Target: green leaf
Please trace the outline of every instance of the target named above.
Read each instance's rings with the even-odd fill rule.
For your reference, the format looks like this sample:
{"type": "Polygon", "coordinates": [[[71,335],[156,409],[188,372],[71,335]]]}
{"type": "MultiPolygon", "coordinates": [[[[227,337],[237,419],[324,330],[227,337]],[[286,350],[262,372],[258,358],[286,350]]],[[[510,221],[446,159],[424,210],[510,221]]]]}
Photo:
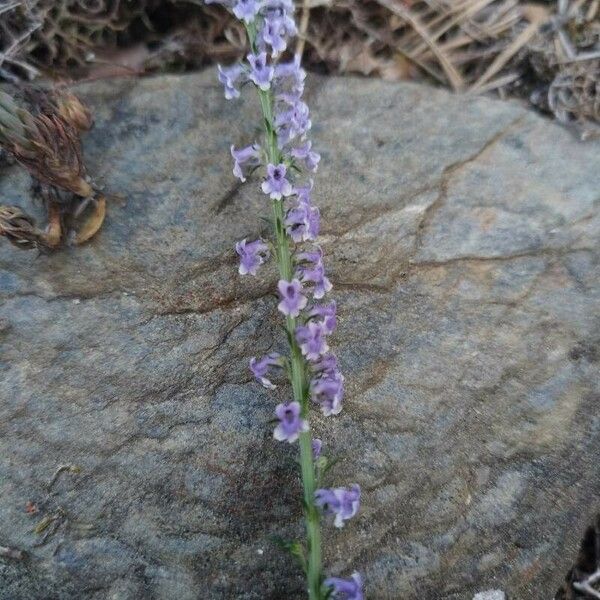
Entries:
{"type": "Polygon", "coordinates": [[[329,470],[339,462],[340,462],[340,458],[337,456],[327,460],[327,463],[323,469],[321,474],[324,476],[329,470]]]}

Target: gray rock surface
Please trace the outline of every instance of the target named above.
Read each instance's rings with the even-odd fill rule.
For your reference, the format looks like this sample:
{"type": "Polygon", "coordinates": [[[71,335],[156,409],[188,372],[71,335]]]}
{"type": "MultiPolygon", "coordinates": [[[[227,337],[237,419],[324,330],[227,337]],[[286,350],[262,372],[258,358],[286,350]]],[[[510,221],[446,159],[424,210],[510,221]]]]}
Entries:
{"type": "Polygon", "coordinates": [[[476,594],[473,598],[473,600],[506,600],[506,597],[503,591],[499,590],[487,590],[489,591],[480,592],[476,594]]]}
{"type": "MultiPolygon", "coordinates": [[[[550,599],[575,556],[578,540],[593,513],[600,508],[599,372],[600,348],[600,145],[580,144],[566,131],[512,103],[454,96],[428,87],[363,79],[313,79],[307,96],[314,110],[314,138],[324,157],[316,188],[324,219],[324,244],[342,316],[335,345],[349,381],[346,408],[339,418],[314,422],[332,452],[342,457],[332,482],[359,481],[365,493],[361,515],[341,531],[326,528],[326,560],[329,573],[363,572],[370,599],[468,599],[481,589],[503,588],[514,599],[550,599]]],[[[274,534],[301,536],[298,484],[292,449],[273,442],[267,422],[285,390],[271,396],[250,380],[247,359],[282,344],[273,296],[274,270],[257,279],[239,279],[232,247],[237,239],[258,234],[267,205],[255,185],[237,186],[230,172],[229,147],[253,138],[258,110],[250,96],[238,103],[225,103],[211,71],[194,76],[100,82],[80,88],[96,112],[96,128],[84,141],[89,170],[124,201],[112,200],[103,232],[86,247],[38,257],[0,244],[0,544],[28,551],[27,561],[0,559],[1,600],[267,599],[302,598],[302,580],[292,562],[268,540],[274,534]],[[81,473],[62,472],[48,495],[47,482],[62,463],[80,466],[81,473]],[[54,514],[56,527],[37,535],[34,524],[54,514]],[[25,513],[27,500],[39,506],[37,515],[25,513]]],[[[12,167],[0,171],[2,201],[30,205],[29,178],[12,167]]]]}

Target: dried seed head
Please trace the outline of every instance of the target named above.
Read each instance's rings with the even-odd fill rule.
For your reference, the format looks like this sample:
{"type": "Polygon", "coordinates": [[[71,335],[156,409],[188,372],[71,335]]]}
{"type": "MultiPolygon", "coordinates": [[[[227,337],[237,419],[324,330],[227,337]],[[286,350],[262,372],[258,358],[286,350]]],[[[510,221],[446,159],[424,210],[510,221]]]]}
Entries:
{"type": "MultiPolygon", "coordinates": [[[[43,182],[69,191],[83,197],[90,197],[94,191],[85,178],[85,171],[81,156],[81,148],[77,128],[68,122],[59,114],[40,114],[36,116],[17,106],[12,97],[0,91],[0,145],[13,154],[18,162],[28,169],[33,176],[43,182]]],[[[83,113],[79,112],[77,119],[83,119],[83,113]]]]}
{"type": "Polygon", "coordinates": [[[40,180],[50,184],[70,191],[79,196],[86,197],[93,195],[93,191],[90,185],[85,179],[85,169],[82,161],[80,141],[76,130],[67,124],[57,115],[50,116],[41,115],[34,120],[34,128],[28,130],[29,138],[35,149],[35,155],[31,158],[25,155],[19,160],[40,180]]]}
{"type": "Polygon", "coordinates": [[[34,219],[25,213],[17,206],[0,206],[0,235],[5,237],[14,245],[21,249],[29,249],[38,247],[40,243],[43,233],[35,227],[35,223],[34,219]]]}
{"type": "Polygon", "coordinates": [[[90,111],[80,99],[71,92],[63,89],[64,90],[56,90],[54,94],[54,100],[58,114],[68,123],[80,131],[88,131],[93,126],[93,119],[90,111]]]}

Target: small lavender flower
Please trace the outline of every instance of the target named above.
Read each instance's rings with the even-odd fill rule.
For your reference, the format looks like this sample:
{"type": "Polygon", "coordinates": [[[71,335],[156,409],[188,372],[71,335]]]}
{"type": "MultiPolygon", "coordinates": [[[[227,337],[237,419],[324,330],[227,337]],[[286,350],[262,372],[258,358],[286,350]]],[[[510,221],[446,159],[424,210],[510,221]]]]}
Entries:
{"type": "Polygon", "coordinates": [[[318,208],[311,205],[309,197],[298,195],[298,201],[296,206],[288,210],[285,220],[286,231],[292,238],[294,242],[299,243],[303,241],[314,241],[318,235],[320,227],[320,212],[318,208]]]}
{"type": "Polygon", "coordinates": [[[336,310],[337,306],[334,300],[332,302],[326,305],[314,305],[307,314],[311,318],[315,318],[320,317],[326,334],[329,335],[334,331],[337,325],[336,310]]]}
{"type": "Polygon", "coordinates": [[[243,167],[254,167],[260,164],[260,146],[257,144],[252,144],[238,150],[235,149],[234,145],[231,145],[230,151],[234,161],[233,173],[241,182],[245,182],[246,180],[244,173],[243,167]]]}
{"type": "Polygon", "coordinates": [[[253,357],[250,361],[250,368],[255,378],[267,389],[275,389],[276,387],[267,377],[269,371],[271,367],[283,367],[283,360],[280,354],[276,353],[271,353],[259,359],[253,357]]]}
{"type": "Polygon", "coordinates": [[[233,7],[233,11],[236,17],[241,20],[248,24],[253,22],[260,9],[260,2],[257,2],[257,0],[237,0],[236,4],[233,7]]]}
{"type": "Polygon", "coordinates": [[[288,404],[281,404],[277,405],[275,412],[280,421],[274,431],[274,438],[279,441],[285,441],[292,443],[298,439],[300,433],[309,430],[308,423],[300,417],[301,408],[299,403],[295,401],[288,404]]]}
{"type": "Polygon", "coordinates": [[[259,266],[263,264],[268,254],[268,246],[260,240],[249,242],[245,239],[236,243],[235,250],[240,257],[239,274],[244,275],[249,274],[256,275],[259,266]]]}
{"type": "Polygon", "coordinates": [[[303,145],[291,149],[290,153],[292,157],[303,161],[306,168],[312,172],[316,172],[321,157],[318,153],[312,150],[312,141],[306,141],[303,145]]]}
{"type": "Polygon", "coordinates": [[[359,508],[360,502],[360,486],[357,484],[353,484],[348,488],[318,489],[315,493],[315,504],[322,509],[325,514],[335,515],[334,525],[339,528],[343,527],[345,521],[355,516],[359,508]]]}
{"type": "Polygon", "coordinates": [[[326,333],[321,323],[312,321],[305,326],[298,326],[296,329],[296,339],[300,347],[302,354],[310,361],[314,361],[318,360],[320,356],[328,352],[329,348],[326,339],[326,333]]]}
{"type": "Polygon", "coordinates": [[[240,96],[240,92],[236,85],[243,72],[243,68],[240,64],[236,64],[229,67],[223,67],[218,64],[218,80],[223,84],[225,93],[225,98],[229,100],[240,96]]]}
{"type": "Polygon", "coordinates": [[[303,241],[311,241],[315,240],[319,233],[320,229],[320,212],[318,208],[312,205],[311,192],[313,185],[312,178],[307,186],[294,186],[294,193],[297,197],[297,208],[302,210],[302,216],[304,220],[303,236],[302,237],[303,241]]]}
{"type": "Polygon", "coordinates": [[[271,46],[273,55],[274,58],[287,49],[287,43],[285,38],[286,30],[283,20],[279,15],[273,14],[265,18],[260,34],[259,43],[262,45],[266,45],[271,46]]]}
{"type": "Polygon", "coordinates": [[[324,266],[322,260],[322,251],[318,246],[315,251],[309,252],[299,253],[296,260],[300,262],[312,263],[312,267],[305,264],[299,265],[295,276],[303,283],[313,283],[312,295],[316,299],[321,299],[328,292],[332,289],[332,284],[326,276],[324,266]]]}
{"type": "Polygon", "coordinates": [[[272,200],[281,200],[282,197],[291,195],[293,191],[293,187],[286,177],[287,169],[285,165],[282,162],[281,164],[275,165],[271,164],[267,165],[267,178],[262,184],[262,189],[264,193],[269,195],[272,200]]]}
{"type": "Polygon", "coordinates": [[[313,456],[314,459],[318,459],[321,454],[322,448],[322,442],[320,439],[316,438],[314,439],[313,439],[311,444],[313,456]]]}
{"type": "Polygon", "coordinates": [[[278,142],[281,149],[295,138],[303,136],[311,127],[312,123],[309,117],[309,109],[306,103],[295,97],[287,94],[278,96],[289,107],[277,113],[275,117],[275,123],[277,130],[278,142]]]}
{"type": "Polygon", "coordinates": [[[302,186],[294,186],[294,192],[297,196],[299,201],[304,202],[302,203],[312,204],[311,194],[313,186],[313,181],[311,178],[308,185],[302,186]]]}
{"type": "Polygon", "coordinates": [[[264,0],[264,5],[265,9],[269,10],[273,10],[277,11],[281,13],[294,13],[294,5],[293,0],[264,0]]]}
{"type": "Polygon", "coordinates": [[[315,373],[317,377],[325,377],[334,378],[343,377],[340,372],[338,366],[337,357],[332,353],[328,353],[322,356],[321,356],[319,360],[311,364],[311,370],[315,373]]]}
{"type": "Polygon", "coordinates": [[[304,309],[307,303],[307,298],[303,294],[303,288],[301,283],[298,279],[294,279],[291,281],[280,280],[278,283],[278,288],[281,298],[278,308],[285,316],[298,317],[302,309],[304,309]]]}
{"type": "Polygon", "coordinates": [[[280,94],[288,93],[298,97],[303,93],[304,87],[304,82],[306,78],[306,71],[300,67],[299,61],[296,57],[293,61],[285,63],[278,63],[275,67],[274,74],[274,78],[278,86],[280,94]]]}
{"type": "Polygon", "coordinates": [[[362,578],[359,573],[356,572],[352,574],[351,579],[345,579],[332,577],[325,579],[324,584],[325,586],[333,589],[333,593],[332,598],[339,600],[363,600],[364,598],[362,588],[363,585],[362,578]]]}
{"type": "Polygon", "coordinates": [[[338,370],[334,371],[324,372],[322,376],[312,379],[310,383],[310,391],[312,400],[319,405],[324,416],[329,416],[341,413],[344,390],[344,377],[338,370]]]}
{"type": "Polygon", "coordinates": [[[249,75],[249,79],[255,83],[261,90],[266,91],[270,89],[271,84],[274,74],[274,67],[267,65],[267,57],[266,52],[261,52],[258,54],[248,54],[247,59],[251,68],[249,75]]]}

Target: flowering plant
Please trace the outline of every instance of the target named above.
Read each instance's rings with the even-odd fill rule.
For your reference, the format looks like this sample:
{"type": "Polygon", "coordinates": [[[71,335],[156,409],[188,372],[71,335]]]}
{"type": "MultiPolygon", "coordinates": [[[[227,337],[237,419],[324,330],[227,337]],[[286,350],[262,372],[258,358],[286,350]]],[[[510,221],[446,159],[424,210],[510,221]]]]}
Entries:
{"type": "Polygon", "coordinates": [[[363,598],[361,576],[355,572],[350,579],[324,578],[322,565],[320,521],[323,515],[332,515],[335,527],[341,527],[358,512],[361,488],[356,484],[332,489],[321,488],[322,478],[332,463],[322,453],[322,442],[312,436],[309,421],[310,406],[317,406],[325,416],[338,414],[342,408],[345,381],[327,341],[336,327],[336,304],[321,302],[333,287],[325,273],[322,251],[316,243],[320,222],[319,209],[311,202],[313,180],[301,182],[302,176],[316,171],[321,158],[307,138],[311,125],[308,106],[302,99],[306,74],[298,56],[289,61],[280,60],[290,38],[296,34],[293,0],[205,0],[223,4],[245,23],[250,49],[244,63],[218,69],[227,100],[239,97],[241,84],[251,83],[256,88],[260,101],[264,126],[264,139],[242,148],[230,147],[234,163],[233,174],[243,182],[251,171],[263,169],[262,192],[269,197],[272,212],[273,240],[239,241],[235,247],[240,259],[239,273],[256,275],[261,265],[272,255],[276,258],[280,277],[277,287],[279,298],[278,309],[284,317],[290,356],[274,353],[250,360],[250,368],[259,383],[273,390],[272,373],[281,370],[287,372],[293,391],[293,401],[277,405],[275,412],[277,424],[273,434],[276,440],[299,444],[299,448],[307,542],[305,548],[298,543],[287,545],[300,562],[306,574],[309,600],[322,600],[329,598],[359,600],[363,598]]]}

